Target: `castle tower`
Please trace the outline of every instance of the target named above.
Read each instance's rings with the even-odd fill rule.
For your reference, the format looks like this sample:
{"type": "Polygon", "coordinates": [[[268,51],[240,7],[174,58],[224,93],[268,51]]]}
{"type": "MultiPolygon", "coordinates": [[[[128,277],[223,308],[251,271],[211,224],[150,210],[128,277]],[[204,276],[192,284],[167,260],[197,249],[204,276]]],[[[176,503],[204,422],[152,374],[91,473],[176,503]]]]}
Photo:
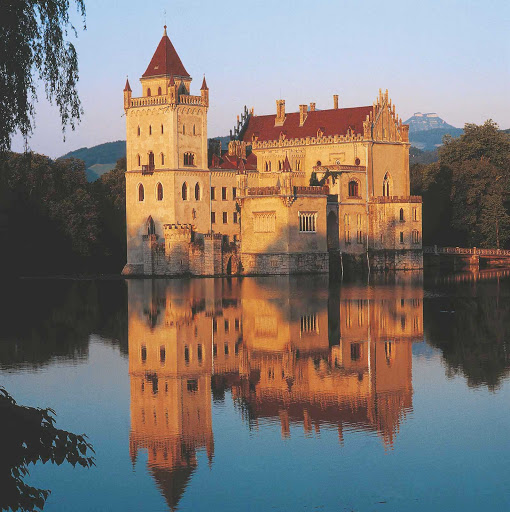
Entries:
{"type": "Polygon", "coordinates": [[[207,157],[207,114],[209,102],[209,90],[204,78],[199,96],[191,95],[191,77],[182,62],[167,34],[166,28],[147,68],[140,79],[143,95],[134,98],[128,81],[124,89],[124,105],[126,116],[126,157],[127,161],[126,184],[127,260],[124,274],[143,272],[143,235],[155,235],[162,243],[165,224],[193,224],[197,232],[208,233],[210,224],[208,162],[207,157]],[[149,234],[146,221],[150,217],[154,220],[149,234]]]}

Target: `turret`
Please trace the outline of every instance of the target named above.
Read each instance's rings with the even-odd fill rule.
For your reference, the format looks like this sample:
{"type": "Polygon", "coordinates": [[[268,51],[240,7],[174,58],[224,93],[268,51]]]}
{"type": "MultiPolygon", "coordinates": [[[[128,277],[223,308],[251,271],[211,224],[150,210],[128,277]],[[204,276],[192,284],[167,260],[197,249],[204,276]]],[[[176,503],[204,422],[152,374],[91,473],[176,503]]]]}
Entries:
{"type": "Polygon", "coordinates": [[[280,100],[276,100],[276,109],[277,109],[275,121],[275,126],[282,126],[285,120],[285,100],[279,99],[280,100]]]}
{"type": "Polygon", "coordinates": [[[126,110],[130,107],[131,101],[132,91],[128,79],[126,79],[126,82],[124,90],[124,109],[126,110]]]}
{"type": "Polygon", "coordinates": [[[205,76],[204,74],[203,82],[201,87],[201,91],[202,105],[206,107],[210,106],[209,105],[209,89],[206,82],[205,76]]]}
{"type": "Polygon", "coordinates": [[[172,104],[176,104],[177,102],[177,87],[174,79],[173,74],[172,74],[169,81],[168,86],[169,103],[172,104]]]}

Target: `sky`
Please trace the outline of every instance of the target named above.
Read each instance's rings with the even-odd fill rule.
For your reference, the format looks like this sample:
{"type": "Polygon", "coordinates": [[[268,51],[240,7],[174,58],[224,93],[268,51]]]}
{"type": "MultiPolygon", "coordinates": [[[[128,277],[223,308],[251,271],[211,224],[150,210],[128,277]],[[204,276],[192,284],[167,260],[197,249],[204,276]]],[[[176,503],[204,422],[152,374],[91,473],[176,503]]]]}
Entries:
{"type": "MultiPolygon", "coordinates": [[[[198,94],[204,73],[210,90],[208,137],[228,134],[245,105],[259,115],[275,113],[275,99],[285,98],[287,111],[299,111],[299,104],[315,102],[318,109],[333,108],[333,93],[340,96],[340,107],[371,105],[377,96],[379,88],[387,89],[399,115],[404,121],[416,112],[435,112],[449,124],[462,128],[466,122],[479,123],[491,118],[503,128],[510,128],[510,2],[506,0],[454,0],[392,1],[262,0],[240,1],[168,0],[136,2],[132,0],[86,0],[86,30],[82,30],[79,18],[74,18],[79,38],[70,38],[78,52],[80,81],[77,87],[85,113],[75,131],[67,130],[64,141],[57,109],[44,99],[44,88],[40,89],[35,131],[29,142],[29,149],[55,158],[75,149],[126,138],[122,93],[127,75],[135,98],[141,94],[139,78],[145,70],[162,36],[166,13],[167,32],[185,67],[192,77],[191,94],[198,94]]],[[[23,150],[23,140],[16,136],[13,141],[13,151],[23,150]]]]}

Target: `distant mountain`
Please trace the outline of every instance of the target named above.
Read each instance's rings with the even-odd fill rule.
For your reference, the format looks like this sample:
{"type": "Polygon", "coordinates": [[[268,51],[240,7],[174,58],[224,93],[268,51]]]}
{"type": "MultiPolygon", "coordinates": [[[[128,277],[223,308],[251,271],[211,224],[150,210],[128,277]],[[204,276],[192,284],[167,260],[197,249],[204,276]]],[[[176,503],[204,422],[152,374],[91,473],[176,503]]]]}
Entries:
{"type": "Polygon", "coordinates": [[[68,153],[59,158],[75,158],[83,160],[87,169],[96,164],[111,164],[111,162],[115,162],[126,154],[126,141],[117,141],[105,143],[89,148],[85,147],[68,153]]]}
{"type": "Polygon", "coordinates": [[[461,136],[464,130],[452,127],[450,128],[437,128],[414,132],[409,134],[409,137],[411,145],[425,151],[432,151],[441,146],[444,135],[448,134],[455,138],[461,136]]]}
{"type": "Polygon", "coordinates": [[[409,124],[409,133],[419,132],[427,130],[440,129],[455,129],[455,127],[447,123],[439,117],[437,113],[426,113],[416,112],[412,117],[406,120],[404,124],[409,124]]]}

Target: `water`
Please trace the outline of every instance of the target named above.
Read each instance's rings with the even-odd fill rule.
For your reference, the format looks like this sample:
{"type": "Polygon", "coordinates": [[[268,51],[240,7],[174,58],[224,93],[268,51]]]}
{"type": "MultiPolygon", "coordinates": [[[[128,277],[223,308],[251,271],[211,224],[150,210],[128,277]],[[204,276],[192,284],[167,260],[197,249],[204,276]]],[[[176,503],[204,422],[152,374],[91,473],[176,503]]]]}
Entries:
{"type": "Polygon", "coordinates": [[[25,280],[12,287],[4,286],[0,341],[0,382],[20,404],[54,408],[59,427],[88,435],[96,451],[96,467],[88,469],[38,464],[30,468],[29,484],[52,491],[44,511],[179,511],[244,510],[401,511],[510,510],[507,476],[510,463],[510,279],[507,271],[495,271],[483,274],[429,277],[410,273],[333,286],[323,277],[113,281],[25,280]]]}

